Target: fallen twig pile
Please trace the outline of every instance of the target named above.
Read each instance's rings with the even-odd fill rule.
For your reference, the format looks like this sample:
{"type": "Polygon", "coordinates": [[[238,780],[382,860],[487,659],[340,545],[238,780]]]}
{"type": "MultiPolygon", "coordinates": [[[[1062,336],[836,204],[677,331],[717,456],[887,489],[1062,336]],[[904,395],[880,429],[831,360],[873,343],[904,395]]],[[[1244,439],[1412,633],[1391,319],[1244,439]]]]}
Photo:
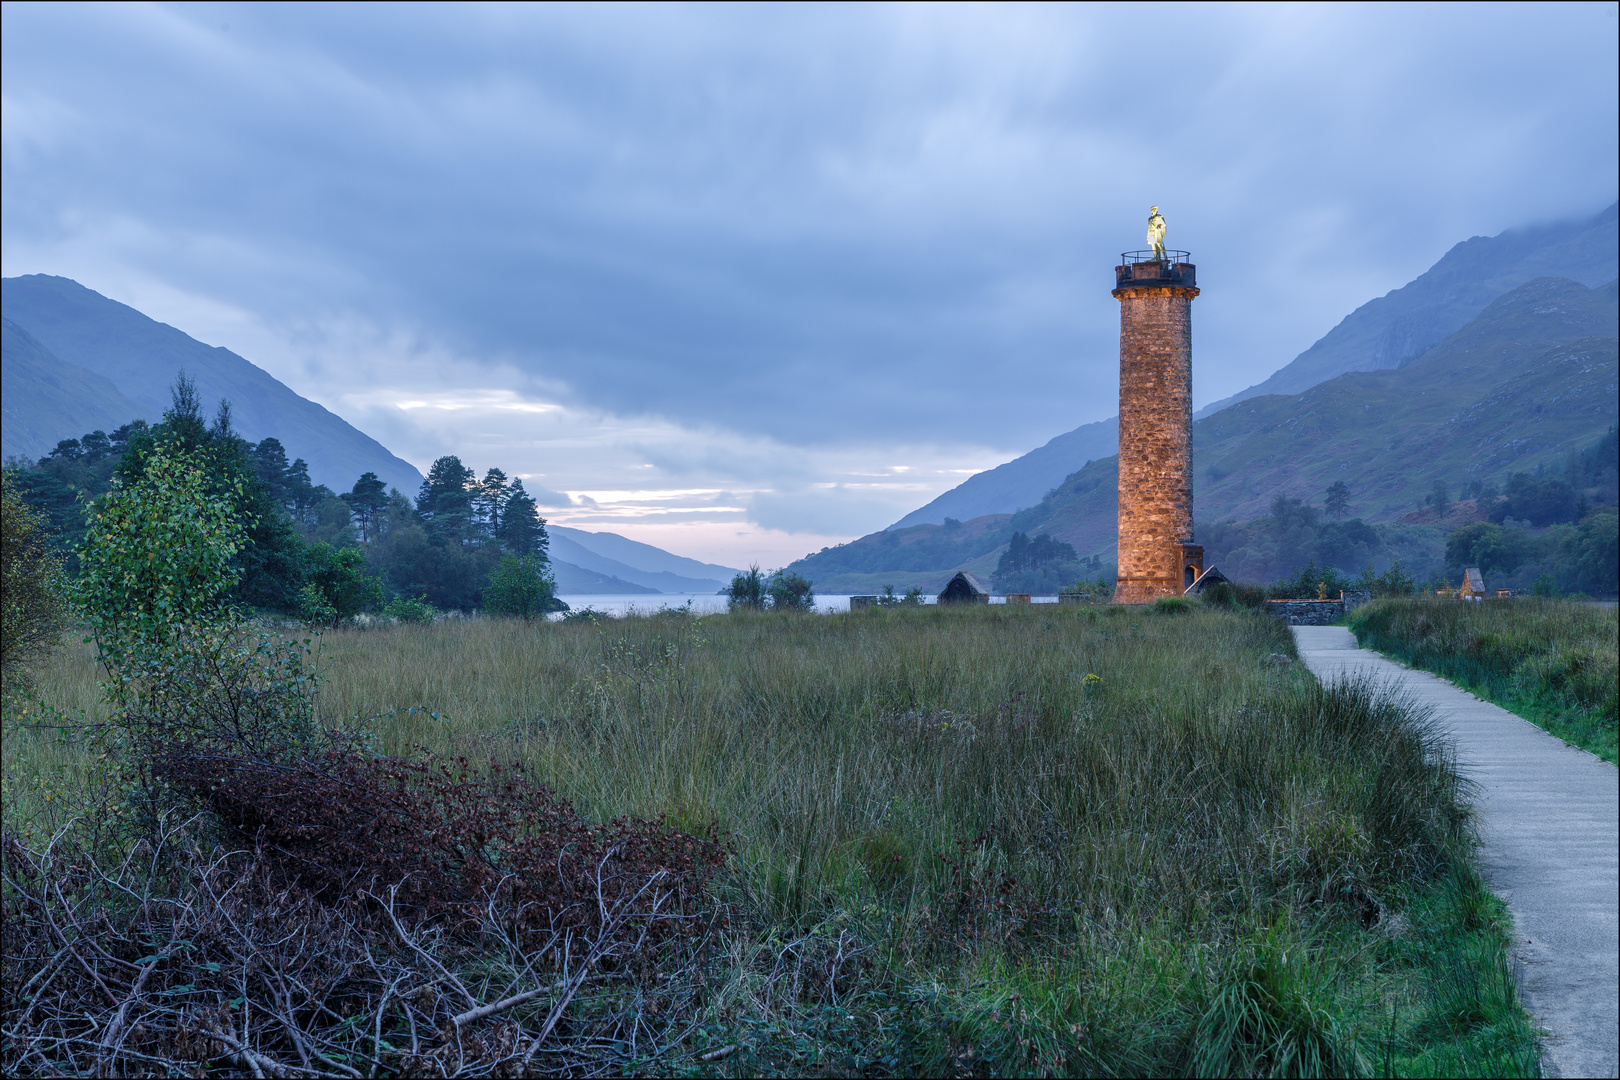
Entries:
{"type": "Polygon", "coordinates": [[[1,939],[4,1011],[0,1064],[6,1074],[187,1074],[222,1065],[263,1077],[445,1076],[555,1074],[596,1075],[661,1052],[675,1041],[698,980],[686,977],[702,955],[709,877],[726,856],[718,843],[643,821],[591,827],[545,791],[512,780],[483,781],[416,763],[348,758],[288,767],[215,760],[195,768],[213,779],[210,800],[231,825],[254,828],[256,847],[235,851],[205,842],[201,818],[132,846],[114,867],[59,839],[36,850],[5,837],[1,939]]]}

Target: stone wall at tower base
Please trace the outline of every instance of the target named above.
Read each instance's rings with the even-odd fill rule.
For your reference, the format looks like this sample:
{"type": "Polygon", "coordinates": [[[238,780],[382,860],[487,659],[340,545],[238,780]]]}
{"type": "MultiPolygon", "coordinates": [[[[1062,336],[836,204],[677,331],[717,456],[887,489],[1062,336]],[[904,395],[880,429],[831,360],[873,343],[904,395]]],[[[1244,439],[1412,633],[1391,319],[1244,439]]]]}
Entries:
{"type": "Polygon", "coordinates": [[[1178,579],[1166,577],[1159,579],[1118,579],[1112,601],[1116,604],[1138,604],[1149,603],[1161,597],[1173,597],[1183,595],[1183,589],[1178,579]]]}

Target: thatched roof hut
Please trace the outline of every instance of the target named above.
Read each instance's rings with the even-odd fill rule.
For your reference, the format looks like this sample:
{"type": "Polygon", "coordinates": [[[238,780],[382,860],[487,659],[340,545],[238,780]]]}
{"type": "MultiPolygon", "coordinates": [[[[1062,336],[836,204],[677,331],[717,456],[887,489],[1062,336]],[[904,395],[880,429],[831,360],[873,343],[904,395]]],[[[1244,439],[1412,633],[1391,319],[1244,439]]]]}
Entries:
{"type": "Polygon", "coordinates": [[[989,600],[989,592],[976,578],[964,571],[960,571],[949,581],[938,597],[938,602],[942,604],[961,603],[978,603],[987,604],[989,600]]]}

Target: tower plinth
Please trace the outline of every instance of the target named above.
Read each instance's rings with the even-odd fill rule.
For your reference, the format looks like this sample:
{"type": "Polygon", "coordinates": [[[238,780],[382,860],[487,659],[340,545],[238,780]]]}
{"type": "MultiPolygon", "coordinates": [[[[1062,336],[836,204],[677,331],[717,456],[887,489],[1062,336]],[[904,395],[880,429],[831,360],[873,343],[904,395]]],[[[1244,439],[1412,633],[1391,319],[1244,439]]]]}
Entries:
{"type": "Polygon", "coordinates": [[[1146,603],[1162,596],[1179,596],[1202,573],[1203,549],[1193,542],[1191,420],[1191,301],[1198,296],[1196,269],[1186,251],[1126,252],[1116,270],[1116,287],[1111,294],[1121,302],[1119,430],[1119,551],[1114,603],[1146,603]]]}

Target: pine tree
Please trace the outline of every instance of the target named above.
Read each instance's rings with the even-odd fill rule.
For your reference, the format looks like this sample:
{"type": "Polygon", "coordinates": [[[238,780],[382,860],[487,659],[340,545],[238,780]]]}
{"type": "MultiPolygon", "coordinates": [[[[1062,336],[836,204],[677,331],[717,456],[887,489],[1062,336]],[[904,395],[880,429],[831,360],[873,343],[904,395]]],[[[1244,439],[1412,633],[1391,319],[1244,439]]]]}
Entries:
{"type": "Polygon", "coordinates": [[[368,471],[359,478],[351,491],[340,496],[349,507],[360,533],[360,541],[365,544],[376,535],[378,515],[390,504],[386,484],[373,472],[368,471]]]}
{"type": "Polygon", "coordinates": [[[520,479],[513,481],[508,490],[499,540],[503,549],[515,555],[537,555],[546,562],[549,540],[545,520],[539,516],[537,504],[526,492],[520,479]]]}
{"type": "Polygon", "coordinates": [[[462,543],[468,541],[473,521],[473,490],[476,478],[472,470],[466,467],[456,455],[445,455],[435,461],[421,487],[417,499],[417,510],[429,524],[430,531],[447,539],[462,543]]]}
{"type": "Polygon", "coordinates": [[[1326,490],[1325,508],[1330,515],[1337,519],[1342,519],[1348,514],[1350,491],[1348,487],[1342,480],[1337,480],[1326,490]]]}
{"type": "Polygon", "coordinates": [[[474,507],[477,520],[481,528],[490,539],[498,542],[504,517],[504,512],[511,490],[503,470],[491,467],[478,485],[474,500],[474,507]]]}

